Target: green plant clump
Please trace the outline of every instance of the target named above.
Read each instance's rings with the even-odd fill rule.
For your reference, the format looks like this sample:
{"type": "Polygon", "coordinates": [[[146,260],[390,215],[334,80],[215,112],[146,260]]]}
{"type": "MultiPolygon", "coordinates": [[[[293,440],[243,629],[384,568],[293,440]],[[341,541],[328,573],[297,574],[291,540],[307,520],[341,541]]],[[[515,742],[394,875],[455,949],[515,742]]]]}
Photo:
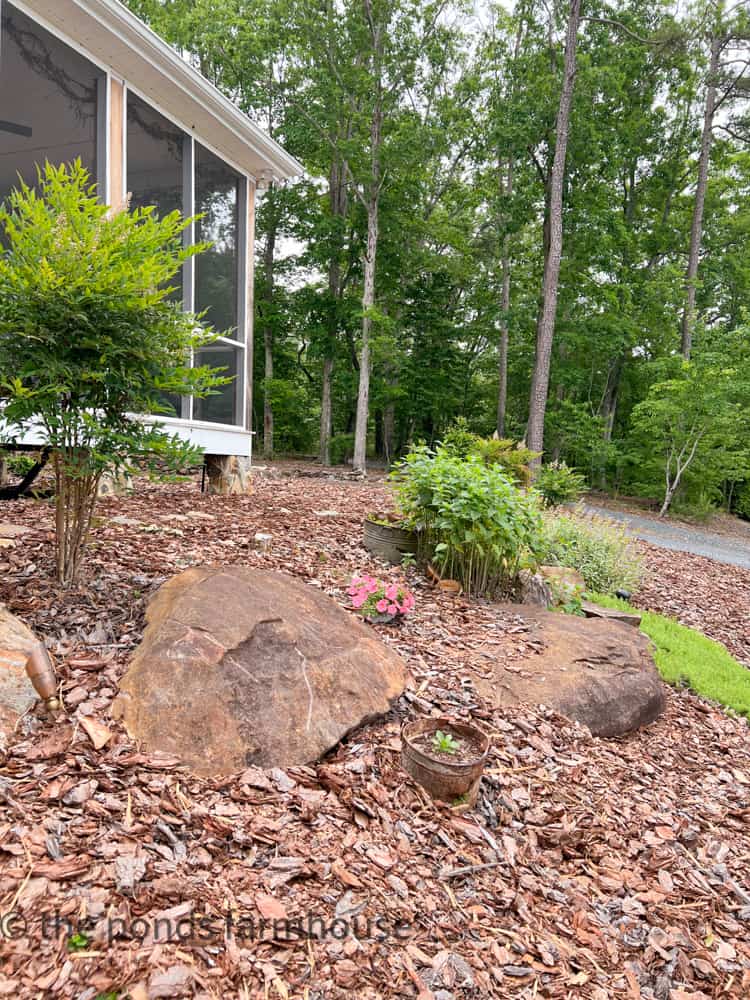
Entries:
{"type": "Polygon", "coordinates": [[[485,464],[498,466],[518,485],[529,486],[531,479],[531,462],[541,454],[505,438],[484,438],[470,431],[465,418],[458,418],[443,437],[440,449],[457,458],[466,459],[475,456],[481,458],[485,464]]]}
{"type": "Polygon", "coordinates": [[[345,464],[352,459],[354,451],[354,435],[351,433],[341,433],[333,436],[330,441],[330,457],[331,465],[341,465],[345,464]]]}
{"type": "Polygon", "coordinates": [[[534,483],[535,488],[542,496],[546,505],[552,507],[564,504],[577,502],[585,492],[586,482],[584,477],[572,469],[563,462],[555,462],[542,467],[534,483]]]}
{"type": "Polygon", "coordinates": [[[433,736],[432,747],[434,752],[439,753],[455,754],[460,749],[460,742],[449,733],[437,730],[433,736]]]}
{"type": "Polygon", "coordinates": [[[84,932],[76,932],[69,937],[67,941],[67,948],[69,952],[82,951],[89,947],[90,939],[84,932]]]}
{"type": "Polygon", "coordinates": [[[536,496],[520,491],[498,467],[485,465],[477,456],[461,459],[440,448],[435,452],[425,446],[418,446],[396,468],[391,478],[406,525],[421,532],[420,544],[444,576],[458,580],[467,593],[490,596],[509,591],[519,569],[526,561],[534,562],[542,543],[542,521],[536,496]]]}
{"type": "Polygon", "coordinates": [[[588,590],[606,594],[613,594],[620,589],[630,591],[636,590],[642,578],[643,570],[642,560],[635,547],[632,539],[623,528],[604,518],[576,513],[558,513],[548,512],[544,518],[544,534],[543,561],[550,564],[564,566],[579,571],[583,577],[588,590]]]}
{"type": "Polygon", "coordinates": [[[21,479],[27,475],[38,461],[39,457],[39,453],[17,452],[8,455],[6,459],[8,469],[11,474],[21,479]]]}
{"type": "Polygon", "coordinates": [[[723,645],[671,619],[652,612],[641,612],[623,601],[606,595],[593,593],[589,595],[593,601],[604,606],[642,613],[641,629],[655,644],[654,658],[662,678],[672,686],[687,686],[697,694],[722,705],[750,719],[750,670],[734,659],[723,645]]]}

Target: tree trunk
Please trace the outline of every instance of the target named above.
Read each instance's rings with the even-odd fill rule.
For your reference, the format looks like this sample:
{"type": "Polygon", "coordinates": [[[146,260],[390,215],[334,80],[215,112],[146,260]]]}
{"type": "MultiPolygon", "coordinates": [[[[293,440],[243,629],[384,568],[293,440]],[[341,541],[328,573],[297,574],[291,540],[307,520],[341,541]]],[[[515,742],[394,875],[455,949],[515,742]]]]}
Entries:
{"type": "Polygon", "coordinates": [[[332,405],[331,394],[333,363],[333,357],[325,357],[323,365],[320,426],[319,459],[320,463],[326,466],[330,465],[330,447],[332,424],[332,405]]]}
{"type": "MultiPolygon", "coordinates": [[[[581,12],[581,0],[570,0],[564,63],[564,74],[556,125],[556,138],[550,188],[550,208],[549,249],[545,261],[541,308],[537,327],[536,356],[531,388],[527,434],[527,445],[532,451],[542,452],[544,442],[544,426],[557,302],[559,276],[563,242],[562,216],[565,164],[576,69],[577,38],[581,12]]],[[[539,465],[539,458],[533,464],[539,465]]]]}
{"type": "Polygon", "coordinates": [[[607,383],[601,407],[600,414],[604,421],[604,427],[603,438],[605,442],[610,443],[612,437],[617,408],[619,389],[626,358],[621,355],[615,361],[608,375],[607,383]]]}
{"type": "Polygon", "coordinates": [[[681,341],[681,351],[684,357],[689,360],[691,354],[695,320],[696,287],[703,230],[703,220],[713,133],[713,123],[717,92],[717,75],[721,50],[721,41],[717,31],[711,41],[711,52],[705,102],[703,127],[698,168],[698,173],[691,229],[686,284],[685,303],[682,320],[681,341]]]}
{"type": "Polygon", "coordinates": [[[669,487],[666,491],[664,500],[659,513],[659,517],[664,517],[667,513],[671,505],[674,496],[675,490],[669,487]]]}
{"type": "Polygon", "coordinates": [[[273,190],[269,188],[267,198],[271,200],[269,215],[269,226],[264,251],[264,282],[262,302],[264,353],[265,353],[263,406],[264,412],[263,456],[269,459],[273,457],[274,447],[274,423],[272,403],[272,385],[274,373],[273,345],[274,339],[273,323],[275,250],[277,222],[275,208],[273,201],[273,190]]]}
{"type": "MultiPolygon", "coordinates": [[[[339,331],[339,304],[342,296],[341,267],[340,257],[341,251],[341,239],[339,232],[331,250],[328,272],[328,285],[330,308],[328,323],[328,341],[323,366],[319,447],[319,461],[324,465],[330,465],[330,442],[332,431],[332,399],[331,394],[334,359],[334,347],[339,331]]],[[[335,156],[331,166],[329,185],[329,196],[330,210],[335,226],[347,215],[348,203],[346,181],[346,164],[335,156]]]]}
{"type": "Polygon", "coordinates": [[[65,589],[76,581],[89,532],[96,501],[101,472],[87,469],[88,456],[83,449],[68,446],[54,452],[55,483],[56,561],[57,580],[65,589]]]}
{"type": "Polygon", "coordinates": [[[360,368],[355,430],[353,466],[354,471],[364,472],[366,467],[367,429],[368,430],[370,373],[371,366],[370,353],[370,339],[372,328],[372,310],[375,304],[376,259],[378,238],[378,224],[379,190],[375,185],[370,193],[367,215],[367,245],[364,262],[364,280],[362,302],[363,313],[362,328],[362,340],[359,361],[360,368]]]}
{"type": "Polygon", "coordinates": [[[375,303],[375,290],[379,221],[379,202],[381,186],[381,149],[383,114],[382,71],[380,60],[382,56],[382,28],[373,21],[369,3],[365,0],[365,11],[371,27],[374,57],[376,66],[377,91],[370,126],[370,175],[366,198],[367,220],[367,242],[364,261],[362,308],[363,312],[359,378],[353,462],[353,471],[365,473],[366,459],[371,361],[370,356],[370,338],[372,330],[372,313],[375,303]]]}
{"type": "MultiPolygon", "coordinates": [[[[511,282],[510,241],[507,232],[503,237],[502,260],[501,264],[502,274],[501,309],[499,356],[499,373],[497,420],[497,433],[500,438],[505,438],[505,427],[507,403],[507,388],[509,329],[510,293],[511,282]]],[[[507,176],[504,185],[501,180],[501,193],[510,198],[513,192],[513,182],[514,162],[512,158],[508,162],[507,176]]]]}
{"type": "Polygon", "coordinates": [[[395,403],[390,401],[384,406],[383,417],[383,447],[385,462],[390,466],[393,461],[395,453],[395,403]]]}

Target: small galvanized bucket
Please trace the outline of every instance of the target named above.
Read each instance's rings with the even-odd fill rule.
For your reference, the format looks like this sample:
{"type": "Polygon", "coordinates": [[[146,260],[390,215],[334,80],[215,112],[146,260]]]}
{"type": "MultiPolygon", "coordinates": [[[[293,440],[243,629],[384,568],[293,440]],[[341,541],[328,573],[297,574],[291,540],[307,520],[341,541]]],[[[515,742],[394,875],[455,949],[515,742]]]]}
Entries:
{"type": "Polygon", "coordinates": [[[460,721],[447,718],[425,718],[405,724],[402,730],[402,766],[434,798],[452,803],[460,803],[465,806],[475,804],[483,771],[489,752],[490,740],[486,733],[476,727],[460,721]],[[414,744],[414,739],[427,734],[434,735],[438,730],[445,731],[472,742],[479,744],[480,748],[476,756],[467,761],[451,761],[428,752],[414,744]]]}

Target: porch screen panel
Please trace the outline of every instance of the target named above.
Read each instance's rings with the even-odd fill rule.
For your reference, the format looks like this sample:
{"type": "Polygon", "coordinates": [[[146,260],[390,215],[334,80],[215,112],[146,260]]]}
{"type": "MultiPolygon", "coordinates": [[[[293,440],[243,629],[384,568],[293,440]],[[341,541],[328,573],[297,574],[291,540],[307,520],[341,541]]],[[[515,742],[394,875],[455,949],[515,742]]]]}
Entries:
{"type": "Polygon", "coordinates": [[[196,240],[209,242],[213,245],[195,260],[195,309],[199,312],[206,310],[206,319],[216,331],[233,339],[238,339],[239,273],[239,196],[241,177],[230,166],[196,142],[195,151],[195,212],[204,216],[196,224],[196,240]]]}
{"type": "Polygon", "coordinates": [[[221,375],[233,380],[214,395],[193,401],[193,419],[237,426],[243,424],[244,329],[240,330],[241,305],[240,266],[240,249],[242,237],[240,215],[242,177],[217,156],[195,142],[195,212],[204,216],[196,224],[196,240],[210,242],[213,246],[195,258],[195,312],[205,312],[205,321],[223,336],[221,340],[196,353],[195,364],[227,369],[221,375]]]}
{"type": "Polygon", "coordinates": [[[217,342],[197,352],[194,364],[226,369],[220,373],[222,377],[233,379],[230,383],[215,390],[216,394],[202,398],[195,398],[193,402],[193,415],[196,420],[232,425],[241,424],[243,376],[242,363],[245,354],[238,348],[225,342],[217,342]]]}
{"type": "MultiPolygon", "coordinates": [[[[184,188],[183,161],[186,137],[182,130],[132,92],[128,90],[127,103],[126,186],[131,209],[153,206],[158,216],[163,217],[176,210],[184,214],[184,188]]],[[[176,302],[182,302],[183,274],[179,273],[169,280],[176,290],[169,297],[176,302]]],[[[170,398],[178,412],[181,408],[170,398]]]]}
{"type": "Polygon", "coordinates": [[[105,74],[84,57],[5,0],[0,6],[2,12],[0,35],[0,201],[4,200],[18,182],[18,174],[33,187],[37,177],[37,165],[69,163],[79,157],[90,174],[92,184],[97,180],[97,109],[99,92],[103,100],[105,74]]]}
{"type": "Polygon", "coordinates": [[[183,162],[185,135],[178,127],[129,90],[127,101],[127,186],[131,208],[154,206],[158,215],[162,217],[176,210],[183,212],[183,162]]]}

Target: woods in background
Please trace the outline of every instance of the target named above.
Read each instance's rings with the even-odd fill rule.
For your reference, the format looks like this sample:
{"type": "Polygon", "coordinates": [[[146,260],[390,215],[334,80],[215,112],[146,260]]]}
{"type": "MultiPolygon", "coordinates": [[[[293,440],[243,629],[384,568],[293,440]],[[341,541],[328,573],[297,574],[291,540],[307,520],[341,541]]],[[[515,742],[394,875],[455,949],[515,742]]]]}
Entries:
{"type": "Polygon", "coordinates": [[[254,417],[259,451],[317,453],[323,461],[394,459],[413,440],[435,441],[462,414],[475,432],[528,440],[529,446],[578,467],[596,487],[663,497],[695,509],[723,502],[750,513],[750,447],[746,428],[750,388],[750,103],[750,26],[746,4],[701,0],[686,7],[670,2],[565,0],[471,7],[453,0],[130,0],[130,7],[177,47],[306,166],[306,178],[266,192],[259,200],[254,417]]]}

